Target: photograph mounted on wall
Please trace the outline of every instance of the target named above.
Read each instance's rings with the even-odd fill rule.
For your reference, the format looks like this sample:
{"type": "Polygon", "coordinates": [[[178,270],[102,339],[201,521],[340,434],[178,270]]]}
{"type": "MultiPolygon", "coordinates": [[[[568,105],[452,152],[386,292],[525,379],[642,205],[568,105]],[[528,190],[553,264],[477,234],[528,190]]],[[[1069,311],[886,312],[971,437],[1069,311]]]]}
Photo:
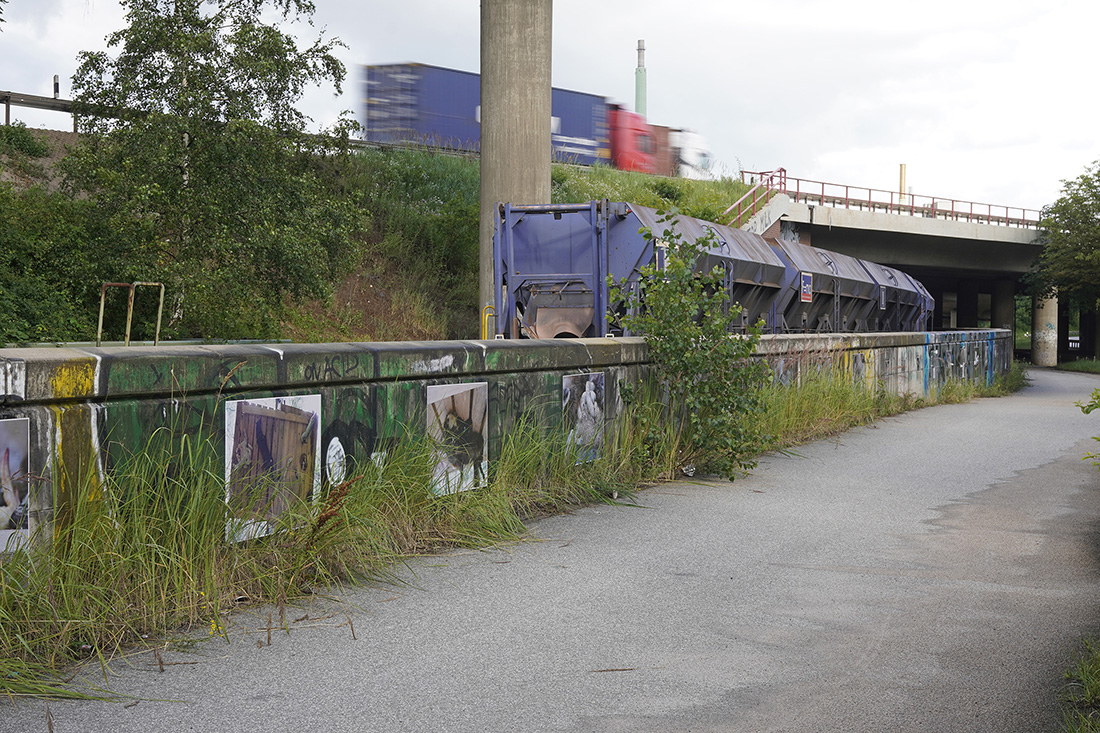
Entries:
{"type": "Polygon", "coordinates": [[[321,399],[320,394],[232,401],[226,402],[225,433],[225,465],[226,499],[232,513],[227,528],[227,539],[240,542],[273,533],[284,513],[303,502],[313,500],[319,490],[321,475],[321,444],[320,437],[321,399]]]}
{"type": "Polygon", "coordinates": [[[569,445],[575,446],[579,461],[591,461],[597,457],[602,446],[604,434],[604,372],[599,372],[567,375],[562,378],[562,412],[569,445]]]}
{"type": "Polygon", "coordinates": [[[11,551],[19,549],[28,536],[29,526],[29,419],[25,418],[0,419],[0,551],[11,551]]]}
{"type": "Polygon", "coordinates": [[[485,484],[488,466],[487,420],[488,386],[486,382],[427,386],[427,434],[433,442],[436,460],[431,491],[438,496],[478,488],[485,484]]]}

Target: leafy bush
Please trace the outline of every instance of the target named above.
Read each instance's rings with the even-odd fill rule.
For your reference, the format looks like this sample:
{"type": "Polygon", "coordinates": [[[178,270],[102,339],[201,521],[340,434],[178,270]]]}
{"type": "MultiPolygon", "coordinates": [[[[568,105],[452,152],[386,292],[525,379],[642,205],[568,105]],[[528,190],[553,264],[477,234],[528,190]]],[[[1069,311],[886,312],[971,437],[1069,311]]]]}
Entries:
{"type": "Polygon", "coordinates": [[[46,157],[50,152],[49,146],[43,141],[33,135],[26,127],[24,123],[18,122],[8,125],[0,126],[0,155],[22,155],[34,158],[46,157]]]}
{"type": "Polygon", "coordinates": [[[740,334],[741,305],[730,302],[722,271],[718,268],[702,273],[695,266],[713,234],[689,242],[676,229],[675,214],[662,214],[659,224],[668,226],[659,233],[647,230],[646,234],[663,253],[663,267],[655,263],[643,268],[637,289],[614,283],[610,302],[625,301],[627,313],[621,318],[626,330],[645,337],[649,356],[667,396],[668,417],[681,431],[681,463],[685,465],[696,463],[732,479],[738,473],[755,465],[754,457],[762,442],[753,420],[760,409],[760,389],[766,380],[767,367],[751,358],[762,330],[755,324],[740,334]]]}

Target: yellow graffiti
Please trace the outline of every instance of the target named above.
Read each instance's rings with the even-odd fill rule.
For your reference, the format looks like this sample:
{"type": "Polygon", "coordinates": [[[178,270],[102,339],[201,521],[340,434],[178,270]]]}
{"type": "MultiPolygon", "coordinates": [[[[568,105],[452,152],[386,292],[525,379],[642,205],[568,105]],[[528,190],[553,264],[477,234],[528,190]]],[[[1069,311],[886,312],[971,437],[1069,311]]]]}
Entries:
{"type": "Polygon", "coordinates": [[[91,362],[79,363],[70,362],[58,366],[54,371],[51,377],[51,384],[54,398],[74,398],[90,396],[94,393],[95,385],[95,364],[91,362]]]}
{"type": "Polygon", "coordinates": [[[99,501],[103,495],[101,470],[92,420],[92,407],[88,405],[64,406],[50,405],[49,409],[52,414],[54,426],[52,463],[51,470],[53,498],[52,502],[55,539],[59,530],[69,523],[75,511],[79,510],[77,499],[81,497],[88,501],[99,501]]]}

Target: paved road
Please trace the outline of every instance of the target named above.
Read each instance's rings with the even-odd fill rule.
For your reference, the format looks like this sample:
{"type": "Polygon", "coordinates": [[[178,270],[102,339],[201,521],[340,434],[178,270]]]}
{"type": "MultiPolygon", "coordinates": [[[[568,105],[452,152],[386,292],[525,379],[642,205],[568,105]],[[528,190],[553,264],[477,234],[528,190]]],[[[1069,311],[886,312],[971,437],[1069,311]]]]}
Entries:
{"type": "MultiPolygon", "coordinates": [[[[1100,472],[1080,459],[1100,431],[1100,416],[1085,417],[1072,405],[1100,384],[1094,377],[1038,371],[1032,387],[1013,397],[922,410],[805,447],[799,457],[771,456],[745,481],[670,484],[640,493],[638,508],[597,506],[535,523],[536,542],[420,560],[404,575],[410,585],[348,592],[344,604],[304,608],[289,614],[291,633],[265,631],[266,611],[236,619],[231,643],[205,642],[189,653],[168,653],[163,674],[147,654],[118,670],[113,688],[143,698],[137,705],[53,702],[54,731],[914,731],[1057,731],[1060,676],[1084,635],[1100,632],[1100,472]]],[[[0,707],[0,730],[47,730],[42,702],[0,707]]]]}

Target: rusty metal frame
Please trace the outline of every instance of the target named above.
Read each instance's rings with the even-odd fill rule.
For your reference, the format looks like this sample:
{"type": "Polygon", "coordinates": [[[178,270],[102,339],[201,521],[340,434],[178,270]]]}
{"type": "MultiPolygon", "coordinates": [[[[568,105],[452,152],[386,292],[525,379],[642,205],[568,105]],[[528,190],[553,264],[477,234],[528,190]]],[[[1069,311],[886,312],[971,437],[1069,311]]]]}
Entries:
{"type": "Polygon", "coordinates": [[[101,345],[106,292],[109,287],[127,288],[128,293],[127,318],[125,336],[125,346],[129,346],[131,333],[133,309],[136,289],[140,286],[150,286],[159,287],[159,300],[154,341],[154,346],[159,345],[159,337],[161,329],[164,301],[165,286],[161,283],[136,281],[132,283],[124,283],[104,282],[101,288],[101,294],[96,342],[97,347],[101,345]]]}

